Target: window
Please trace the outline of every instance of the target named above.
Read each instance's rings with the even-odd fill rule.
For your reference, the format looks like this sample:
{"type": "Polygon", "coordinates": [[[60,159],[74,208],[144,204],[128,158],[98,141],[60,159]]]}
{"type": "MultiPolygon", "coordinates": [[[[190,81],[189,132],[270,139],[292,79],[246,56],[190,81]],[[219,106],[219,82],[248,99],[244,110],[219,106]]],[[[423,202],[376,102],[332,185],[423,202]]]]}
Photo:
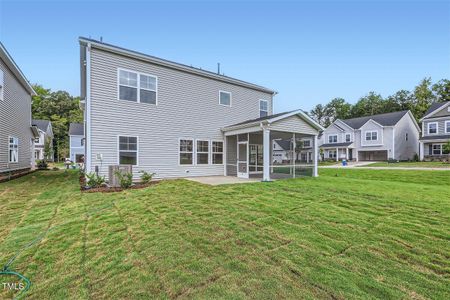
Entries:
{"type": "Polygon", "coordinates": [[[219,104],[227,106],[231,106],[231,92],[219,91],[219,104]]]}
{"type": "Polygon", "coordinates": [[[376,131],[367,131],[365,136],[365,140],[368,141],[374,141],[378,140],[378,132],[376,131]]]}
{"type": "Polygon", "coordinates": [[[261,100],[259,101],[260,117],[264,117],[268,115],[268,101],[266,100],[261,100]]]}
{"type": "Polygon", "coordinates": [[[446,133],[450,133],[450,121],[445,121],[445,131],[446,133]]]}
{"type": "Polygon", "coordinates": [[[305,147],[311,147],[311,140],[304,140],[303,143],[303,147],[307,148],[305,147]]]}
{"type": "Polygon", "coordinates": [[[85,142],[85,138],[81,138],[81,146],[84,146],[85,142]]]}
{"type": "Polygon", "coordinates": [[[41,143],[40,142],[40,138],[38,137],[36,138],[35,138],[34,142],[37,144],[41,143]]]}
{"type": "Polygon", "coordinates": [[[119,69],[119,99],[128,101],[146,103],[153,104],[157,104],[157,78],[154,76],[137,73],[119,69]]]}
{"type": "Polygon", "coordinates": [[[405,141],[408,141],[408,133],[405,133],[405,141]]]}
{"type": "Polygon", "coordinates": [[[179,161],[180,165],[192,165],[193,163],[193,140],[183,139],[181,139],[179,143],[179,161]]]}
{"type": "Polygon", "coordinates": [[[209,162],[209,141],[197,140],[197,146],[196,150],[197,156],[197,164],[208,164],[209,162]]]}
{"type": "Polygon", "coordinates": [[[330,150],[328,151],[329,155],[328,154],[329,158],[333,158],[335,159],[337,155],[336,150],[330,150]]]}
{"type": "Polygon", "coordinates": [[[4,74],[2,70],[0,70],[0,100],[4,100],[4,74]]]}
{"type": "Polygon", "coordinates": [[[331,143],[337,143],[337,135],[329,135],[328,138],[328,142],[331,143]]]}
{"type": "Polygon", "coordinates": [[[136,165],[138,164],[138,141],[137,137],[123,136],[119,136],[119,164],[136,165]]]}
{"type": "Polygon", "coordinates": [[[432,122],[434,123],[428,123],[428,134],[437,134],[437,122],[432,122]]]}
{"type": "Polygon", "coordinates": [[[14,137],[9,137],[9,163],[18,163],[18,138],[14,137]]]}
{"type": "Polygon", "coordinates": [[[217,141],[213,141],[212,144],[212,164],[223,164],[223,142],[217,141]]]}
{"type": "Polygon", "coordinates": [[[432,147],[432,155],[441,155],[442,153],[442,145],[440,144],[433,144],[432,147]]]}
{"type": "Polygon", "coordinates": [[[350,133],[346,133],[345,138],[346,142],[350,142],[351,140],[351,134],[350,133]]]}

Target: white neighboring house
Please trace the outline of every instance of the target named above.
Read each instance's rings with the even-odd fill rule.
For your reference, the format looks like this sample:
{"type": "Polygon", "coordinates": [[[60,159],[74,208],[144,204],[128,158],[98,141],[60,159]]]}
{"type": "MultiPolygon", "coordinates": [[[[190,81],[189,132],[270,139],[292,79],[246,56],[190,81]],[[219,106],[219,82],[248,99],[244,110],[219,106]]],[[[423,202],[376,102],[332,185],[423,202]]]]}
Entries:
{"type": "Polygon", "coordinates": [[[402,111],[342,120],[338,119],[331,124],[322,134],[320,147],[323,151],[323,159],[330,159],[338,161],[343,159],[361,161],[385,161],[389,159],[402,160],[406,160],[413,159],[415,154],[419,155],[419,142],[420,128],[409,110],[402,111]]]}
{"type": "Polygon", "coordinates": [[[84,140],[85,142],[84,135],[84,125],[80,123],[70,123],[69,130],[70,155],[70,160],[73,162],[78,163],[82,163],[85,153],[84,140]]]}
{"type": "Polygon", "coordinates": [[[444,145],[450,141],[450,101],[447,102],[433,103],[420,121],[422,122],[422,136],[420,139],[420,160],[424,160],[428,161],[433,160],[449,160],[449,155],[444,146],[444,145]]]}
{"type": "MultiPolygon", "coordinates": [[[[293,144],[292,139],[283,140],[282,138],[277,140],[273,140],[273,162],[279,164],[288,161],[292,159],[293,148],[293,144]]],[[[310,138],[299,138],[296,143],[297,147],[296,152],[296,162],[303,163],[311,163],[313,160],[313,140],[310,138]]]]}
{"type": "Polygon", "coordinates": [[[50,152],[45,159],[49,161],[53,161],[53,134],[51,121],[46,120],[42,120],[32,119],[32,125],[38,127],[39,136],[35,138],[34,143],[34,160],[43,160],[45,155],[44,156],[45,141],[49,142],[50,152]]]}
{"type": "MultiPolygon", "coordinates": [[[[272,139],[309,137],[313,142],[312,147],[317,147],[317,136],[323,128],[301,110],[273,114],[273,96],[277,93],[270,89],[237,79],[159,58],[87,38],[80,38],[81,104],[84,111],[86,147],[85,166],[87,174],[96,170],[108,180],[108,167],[112,165],[132,165],[134,180],[139,178],[139,171],[156,172],[155,178],[220,175],[261,178],[266,181],[274,177],[272,164],[272,139]]],[[[303,174],[317,176],[317,154],[313,162],[303,174]]],[[[286,171],[288,167],[280,170],[278,174],[286,171]]]]}

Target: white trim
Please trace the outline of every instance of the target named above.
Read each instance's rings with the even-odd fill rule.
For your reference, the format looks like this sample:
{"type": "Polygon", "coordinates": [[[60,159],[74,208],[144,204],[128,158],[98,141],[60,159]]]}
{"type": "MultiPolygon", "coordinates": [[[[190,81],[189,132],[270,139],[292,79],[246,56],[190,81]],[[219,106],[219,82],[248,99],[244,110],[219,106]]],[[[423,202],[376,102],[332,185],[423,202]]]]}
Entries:
{"type": "MultiPolygon", "coordinates": [[[[342,124],[346,126],[348,128],[353,131],[355,129],[353,128],[344,122],[340,119],[336,119],[332,124],[332,125],[336,125],[338,127],[340,126],[335,124],[338,122],[340,122],[340,124],[342,124]]],[[[344,131],[346,130],[340,129],[344,131]]]]}
{"type": "Polygon", "coordinates": [[[326,138],[327,144],[337,144],[339,142],[338,138],[338,134],[327,134],[327,140],[326,138]],[[336,142],[330,142],[330,137],[333,137],[331,136],[336,136],[336,142]]]}
{"type": "Polygon", "coordinates": [[[313,174],[314,177],[318,177],[318,158],[319,154],[318,141],[318,136],[316,135],[314,135],[314,148],[313,165],[314,165],[313,174]]]}
{"type": "Polygon", "coordinates": [[[439,129],[438,122],[430,122],[428,123],[427,124],[427,135],[438,135],[439,133],[439,129]],[[431,124],[435,124],[436,126],[436,133],[430,133],[430,126],[431,124]]]}
{"type": "Polygon", "coordinates": [[[225,165],[225,155],[226,151],[225,150],[225,141],[223,140],[216,140],[212,139],[210,140],[211,144],[211,156],[210,154],[211,160],[211,165],[216,166],[225,165]],[[216,154],[220,154],[218,153],[222,153],[222,164],[217,164],[213,163],[213,155],[216,154]],[[216,142],[221,142],[222,144],[222,152],[214,152],[213,149],[213,143],[216,142]]]}
{"type": "Polygon", "coordinates": [[[439,156],[443,155],[443,145],[445,144],[439,143],[431,143],[432,148],[431,150],[431,154],[428,155],[432,156],[439,156]],[[440,146],[440,154],[434,154],[434,146],[440,146]]]}
{"type": "Polygon", "coordinates": [[[5,84],[4,74],[3,70],[0,69],[0,101],[3,101],[4,100],[4,96],[5,84]]]}
{"type": "MultiPolygon", "coordinates": [[[[358,128],[359,129],[360,129],[365,126],[365,125],[371,121],[375,124],[381,127],[382,128],[384,128],[385,126],[384,126],[377,122],[372,119],[370,119],[363,124],[363,125],[358,128]]],[[[391,126],[387,126],[386,127],[390,127],[391,126]]]]}
{"type": "Polygon", "coordinates": [[[344,135],[344,142],[348,143],[347,142],[352,142],[353,141],[352,138],[352,133],[349,133],[345,132],[344,135]],[[347,141],[346,137],[349,135],[350,136],[350,140],[348,141],[347,141]]]}
{"type": "Polygon", "coordinates": [[[428,114],[422,117],[419,121],[421,121],[421,122],[425,119],[444,109],[444,108],[449,106],[450,105],[450,101],[447,102],[438,108],[432,111],[428,114]]]}
{"type": "Polygon", "coordinates": [[[136,139],[137,149],[135,150],[121,150],[124,152],[136,152],[136,165],[131,165],[134,167],[139,167],[139,136],[128,135],[124,134],[120,134],[118,135],[117,136],[117,164],[120,165],[120,137],[135,137],[136,139]]]}
{"type": "Polygon", "coordinates": [[[17,137],[12,136],[8,136],[8,164],[15,164],[19,163],[19,138],[17,137]],[[17,161],[11,161],[11,157],[10,152],[11,145],[15,145],[17,146],[17,161]],[[13,139],[13,142],[12,144],[10,143],[10,139],[13,139]],[[15,140],[16,142],[15,144],[14,142],[15,140]]]}
{"type": "Polygon", "coordinates": [[[89,42],[86,47],[86,125],[84,129],[86,137],[86,154],[85,161],[86,165],[85,169],[86,173],[91,172],[92,164],[92,150],[91,143],[92,145],[91,132],[91,45],[89,42]]]}
{"type": "MultiPolygon", "coordinates": [[[[204,166],[212,165],[211,164],[212,159],[211,154],[211,148],[212,144],[209,139],[205,139],[199,138],[200,139],[195,139],[195,165],[204,166]],[[208,143],[208,151],[206,152],[199,152],[198,150],[198,146],[197,141],[206,142],[208,143]],[[207,164],[203,163],[199,164],[198,161],[198,156],[196,156],[200,153],[201,154],[208,154],[207,164]]],[[[187,152],[182,152],[185,153],[187,152]]]]}
{"type": "Polygon", "coordinates": [[[177,153],[178,151],[178,166],[194,166],[195,164],[195,140],[194,138],[180,137],[182,138],[178,138],[177,153]],[[188,140],[192,141],[192,152],[185,151],[181,152],[180,148],[181,144],[181,140],[188,140]],[[181,164],[180,161],[180,154],[183,153],[192,153],[192,163],[190,164],[181,164]]]}
{"type": "MultiPolygon", "coordinates": [[[[395,128],[393,128],[392,131],[392,158],[395,159],[395,128]]],[[[388,154],[388,160],[389,158],[389,152],[388,154]]]]}
{"type": "Polygon", "coordinates": [[[227,91],[221,90],[219,90],[219,100],[218,98],[219,102],[219,106],[220,105],[227,107],[232,107],[232,93],[227,91]],[[229,94],[230,98],[230,103],[229,105],[223,104],[221,102],[221,93],[229,94]]]}
{"type": "Polygon", "coordinates": [[[157,106],[158,104],[158,77],[150,74],[132,70],[124,68],[118,67],[117,70],[117,100],[120,101],[126,101],[130,103],[139,103],[157,106]],[[130,72],[131,73],[135,73],[137,76],[137,87],[121,84],[120,83],[120,71],[130,72]],[[120,87],[121,85],[126,87],[135,88],[137,89],[137,100],[135,101],[128,100],[120,98],[120,87]],[[151,103],[143,102],[140,101],[140,90],[142,89],[143,90],[156,92],[155,93],[155,104],[151,103]],[[155,90],[153,90],[145,88],[141,88],[140,80],[141,75],[154,78],[155,80],[155,90]]]}
{"type": "Polygon", "coordinates": [[[264,117],[265,116],[261,116],[261,112],[266,112],[266,116],[269,116],[269,101],[264,99],[259,99],[258,103],[259,107],[259,115],[260,117],[264,117]],[[266,106],[267,106],[266,110],[262,110],[261,107],[261,102],[266,102],[266,106]]]}
{"type": "Polygon", "coordinates": [[[243,141],[237,141],[237,177],[244,178],[249,178],[249,133],[247,133],[247,140],[243,141]],[[245,161],[244,160],[240,160],[239,149],[239,145],[242,145],[240,144],[245,144],[246,146],[246,154],[245,161]],[[246,163],[246,171],[245,173],[241,172],[239,172],[239,164],[244,162],[246,163]]]}
{"type": "Polygon", "coordinates": [[[444,132],[446,133],[450,133],[450,130],[446,130],[450,128],[450,120],[448,120],[444,122],[444,132]]]}

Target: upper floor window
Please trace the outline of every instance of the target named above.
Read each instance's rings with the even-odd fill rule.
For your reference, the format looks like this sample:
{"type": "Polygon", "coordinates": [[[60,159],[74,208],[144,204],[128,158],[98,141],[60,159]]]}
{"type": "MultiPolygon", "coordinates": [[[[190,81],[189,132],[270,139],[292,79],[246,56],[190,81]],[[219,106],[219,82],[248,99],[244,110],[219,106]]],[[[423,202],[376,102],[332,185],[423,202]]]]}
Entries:
{"type": "Polygon", "coordinates": [[[18,161],[18,138],[16,137],[9,137],[9,163],[17,163],[18,161]]]}
{"type": "Polygon", "coordinates": [[[137,165],[138,159],[138,144],[137,137],[125,136],[119,136],[119,164],[137,165]]]}
{"type": "Polygon", "coordinates": [[[446,121],[445,124],[445,131],[446,133],[450,133],[450,121],[446,121]]]}
{"type": "Polygon", "coordinates": [[[376,131],[367,131],[365,135],[365,140],[368,141],[374,141],[378,140],[378,132],[376,131]]]}
{"type": "Polygon", "coordinates": [[[305,147],[311,147],[311,140],[304,140],[303,143],[303,147],[307,148],[305,147]]]}
{"type": "Polygon", "coordinates": [[[36,137],[34,141],[37,145],[38,144],[40,143],[40,138],[38,137],[36,137]]]}
{"type": "Polygon", "coordinates": [[[432,122],[434,123],[428,123],[428,134],[437,134],[437,129],[438,123],[436,122],[432,122]]]}
{"type": "Polygon", "coordinates": [[[408,141],[408,133],[405,133],[405,141],[408,141]]]}
{"type": "Polygon", "coordinates": [[[264,117],[268,115],[268,101],[266,100],[259,100],[259,107],[260,113],[260,117],[264,117]]]}
{"type": "Polygon", "coordinates": [[[328,142],[331,143],[337,143],[337,140],[338,136],[336,135],[329,135],[328,138],[328,142]]]}
{"type": "Polygon", "coordinates": [[[219,91],[219,104],[227,106],[231,106],[231,92],[219,91]]]}
{"type": "Polygon", "coordinates": [[[157,104],[157,79],[155,76],[138,73],[119,69],[119,99],[122,100],[137,102],[153,104],[157,104]]]}
{"type": "Polygon", "coordinates": [[[345,138],[346,142],[350,142],[351,140],[351,134],[350,133],[346,133],[345,136],[345,138]]]}
{"type": "Polygon", "coordinates": [[[0,70],[0,100],[4,100],[4,74],[2,70],[0,70]]]}

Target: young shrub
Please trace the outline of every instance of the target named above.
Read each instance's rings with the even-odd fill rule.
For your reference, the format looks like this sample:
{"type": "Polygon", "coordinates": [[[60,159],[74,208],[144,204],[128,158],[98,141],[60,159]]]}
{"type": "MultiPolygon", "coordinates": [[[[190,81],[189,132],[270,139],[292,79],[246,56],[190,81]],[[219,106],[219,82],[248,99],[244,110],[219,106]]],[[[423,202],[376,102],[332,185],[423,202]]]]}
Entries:
{"type": "Polygon", "coordinates": [[[149,183],[154,175],[156,174],[154,173],[149,173],[145,171],[141,171],[138,173],[142,173],[141,177],[140,175],[141,181],[144,185],[145,184],[149,183]]]}
{"type": "Polygon", "coordinates": [[[416,162],[420,161],[419,160],[419,156],[416,152],[413,157],[413,161],[416,162]]]}
{"type": "Polygon", "coordinates": [[[131,187],[132,183],[132,179],[133,177],[132,173],[129,172],[123,173],[119,171],[116,171],[115,173],[119,180],[120,184],[121,187],[125,189],[131,187]]]}
{"type": "Polygon", "coordinates": [[[94,188],[102,186],[105,182],[105,177],[103,176],[98,176],[95,172],[91,172],[91,173],[86,174],[87,179],[87,184],[89,187],[94,188]]]}
{"type": "Polygon", "coordinates": [[[44,160],[46,159],[38,161],[38,165],[37,166],[39,170],[44,170],[48,169],[48,165],[46,161],[44,160]]]}

